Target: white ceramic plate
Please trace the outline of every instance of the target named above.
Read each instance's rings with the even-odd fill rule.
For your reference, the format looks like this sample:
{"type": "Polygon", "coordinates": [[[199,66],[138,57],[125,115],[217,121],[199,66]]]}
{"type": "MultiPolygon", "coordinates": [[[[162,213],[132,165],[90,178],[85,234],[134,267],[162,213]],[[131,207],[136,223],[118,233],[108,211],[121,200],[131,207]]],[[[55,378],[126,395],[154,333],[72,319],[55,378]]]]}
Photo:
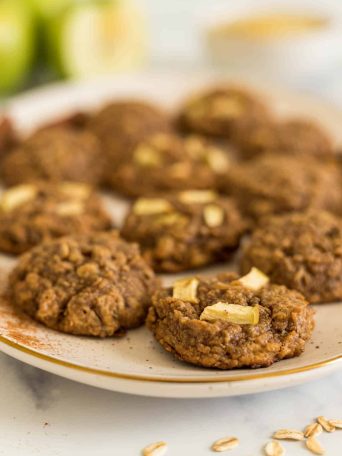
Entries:
{"type": "MultiPolygon", "coordinates": [[[[0,302],[0,347],[2,351],[24,362],[56,374],[84,383],[111,390],[136,394],[165,397],[207,397],[237,395],[286,387],[320,377],[342,366],[342,304],[330,304],[316,307],[316,327],[312,341],[308,344],[304,354],[300,357],[279,362],[268,368],[251,370],[221,371],[197,368],[178,361],[160,348],[145,328],[131,331],[122,339],[111,338],[103,340],[61,334],[37,324],[28,318],[17,315],[3,298],[0,302]]],[[[154,100],[173,108],[187,92],[213,80],[214,75],[202,76],[166,74],[146,74],[133,77],[122,77],[77,85],[67,84],[58,85],[34,91],[13,100],[8,109],[23,130],[28,131],[43,122],[78,108],[94,107],[114,97],[140,97],[154,100]]],[[[335,109],[309,97],[268,88],[266,95],[280,115],[307,115],[322,122],[338,143],[342,144],[341,128],[342,114],[335,109]]],[[[105,199],[117,223],[121,220],[126,208],[126,202],[106,195],[105,199]]],[[[232,263],[202,271],[207,274],[232,268],[232,263]]],[[[2,256],[0,261],[5,273],[14,261],[2,256]]],[[[165,276],[165,283],[172,278],[165,276]]]]}

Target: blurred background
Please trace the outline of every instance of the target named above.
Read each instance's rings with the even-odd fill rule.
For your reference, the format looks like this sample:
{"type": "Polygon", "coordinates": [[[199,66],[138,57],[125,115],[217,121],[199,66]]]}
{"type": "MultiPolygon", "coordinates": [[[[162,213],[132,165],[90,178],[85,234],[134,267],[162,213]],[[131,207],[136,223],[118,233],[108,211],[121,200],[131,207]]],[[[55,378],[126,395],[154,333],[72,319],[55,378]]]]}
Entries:
{"type": "Polygon", "coordinates": [[[175,69],[183,71],[215,71],[223,75],[245,76],[322,93],[336,102],[342,102],[342,0],[304,0],[300,1],[282,0],[170,0],[0,0],[0,94],[2,98],[37,85],[63,79],[82,79],[127,72],[157,69],[175,69]]]}

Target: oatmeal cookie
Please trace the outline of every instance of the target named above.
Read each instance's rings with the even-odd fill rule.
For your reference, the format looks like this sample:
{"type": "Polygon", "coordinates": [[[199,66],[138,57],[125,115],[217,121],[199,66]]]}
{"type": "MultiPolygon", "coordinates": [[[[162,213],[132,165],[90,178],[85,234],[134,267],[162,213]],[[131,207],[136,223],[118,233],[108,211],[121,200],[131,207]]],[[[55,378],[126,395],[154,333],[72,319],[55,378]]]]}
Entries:
{"type": "Polygon", "coordinates": [[[156,290],[158,283],[153,272],[141,257],[137,245],[128,243],[121,239],[115,231],[108,233],[95,233],[88,235],[67,237],[47,242],[38,246],[21,256],[9,279],[9,292],[12,303],[37,321],[51,328],[71,334],[104,337],[114,335],[121,331],[141,325],[144,321],[152,293],[156,290]]]}
{"type": "Polygon", "coordinates": [[[236,274],[226,273],[212,278],[193,278],[177,281],[172,287],[158,291],[154,296],[147,320],[147,325],[164,349],[186,362],[200,366],[213,368],[228,369],[248,367],[266,367],[279,360],[298,356],[303,352],[306,342],[310,337],[314,326],[313,311],[301,294],[284,286],[258,283],[258,287],[246,280],[237,280],[236,274]]]}
{"type": "Polygon", "coordinates": [[[157,194],[162,192],[198,188],[196,189],[217,188],[221,185],[220,181],[227,171],[230,165],[232,157],[228,150],[224,149],[201,137],[195,136],[188,136],[183,138],[175,134],[158,133],[150,136],[143,141],[138,143],[132,151],[131,159],[118,166],[111,176],[110,184],[113,189],[129,197],[157,194]]]}
{"type": "Polygon", "coordinates": [[[270,276],[272,281],[299,291],[312,303],[338,301],[342,299],[342,220],[324,211],[309,211],[304,213],[294,213],[270,218],[258,229],[254,232],[250,240],[245,247],[241,260],[241,272],[249,271],[250,267],[255,266],[270,276]]]}
{"type": "Polygon", "coordinates": [[[244,89],[231,86],[226,87],[219,87],[210,89],[193,97],[186,101],[180,113],[178,122],[181,128],[186,130],[208,135],[212,135],[231,139],[236,128],[242,125],[248,126],[262,119],[270,117],[269,111],[264,103],[254,94],[244,89]]]}
{"type": "Polygon", "coordinates": [[[290,120],[276,123],[271,121],[257,122],[251,125],[242,125],[237,128],[234,133],[234,142],[241,158],[248,159],[270,152],[279,155],[288,155],[314,157],[320,159],[328,159],[333,157],[334,153],[331,139],[322,127],[313,122],[299,119],[290,120]]]}
{"type": "Polygon", "coordinates": [[[98,141],[93,134],[64,127],[57,127],[44,129],[35,133],[5,157],[2,166],[2,174],[4,182],[8,185],[12,185],[39,180],[52,181],[58,182],[63,180],[84,182],[90,184],[97,184],[102,177],[103,171],[102,155],[98,141]]]}
{"type": "Polygon", "coordinates": [[[43,125],[39,128],[39,131],[42,130],[58,127],[64,127],[79,130],[85,129],[90,121],[91,117],[91,114],[85,111],[76,111],[63,117],[60,117],[53,121],[47,123],[43,125]]]}
{"type": "Polygon", "coordinates": [[[112,222],[109,216],[103,207],[99,196],[92,191],[90,187],[85,184],[68,182],[54,184],[43,182],[35,184],[22,184],[5,191],[0,197],[0,251],[12,254],[21,254],[36,245],[47,240],[71,234],[78,234],[111,229],[112,222]]]}
{"type": "Polygon", "coordinates": [[[89,129],[98,137],[101,142],[104,154],[110,171],[115,170],[117,165],[121,164],[123,160],[129,159],[131,151],[137,143],[147,136],[156,132],[169,131],[171,127],[169,116],[163,111],[156,106],[139,100],[125,100],[114,102],[106,106],[91,118],[88,125],[89,129]]]}
{"type": "Polygon", "coordinates": [[[336,164],[332,162],[322,163],[315,160],[288,156],[277,156],[268,154],[250,161],[230,166],[223,187],[224,191],[236,197],[243,212],[255,220],[267,215],[295,211],[300,211],[312,207],[337,212],[341,212],[341,173],[336,164]]]}
{"type": "Polygon", "coordinates": [[[121,233],[127,240],[138,242],[141,247],[144,258],[157,271],[164,271],[173,272],[190,269],[221,261],[227,260],[237,248],[246,226],[233,200],[226,197],[220,197],[212,191],[200,191],[192,190],[161,197],[137,199],[127,216],[121,233]]]}
{"type": "Polygon", "coordinates": [[[19,139],[13,123],[11,119],[7,117],[0,118],[0,159],[12,149],[19,143],[19,139]]]}

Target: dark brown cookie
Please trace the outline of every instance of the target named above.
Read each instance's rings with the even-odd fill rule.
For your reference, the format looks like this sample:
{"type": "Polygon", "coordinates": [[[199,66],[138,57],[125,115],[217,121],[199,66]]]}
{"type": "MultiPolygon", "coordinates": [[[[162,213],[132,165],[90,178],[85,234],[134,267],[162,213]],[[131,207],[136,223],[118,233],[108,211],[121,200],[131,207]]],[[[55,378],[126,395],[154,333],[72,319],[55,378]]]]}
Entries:
{"type": "Polygon", "coordinates": [[[156,339],[167,351],[172,353],[182,360],[199,366],[224,369],[248,367],[266,367],[279,360],[300,355],[304,349],[305,343],[310,337],[314,326],[313,311],[300,293],[278,285],[267,285],[254,290],[240,283],[234,274],[222,274],[213,278],[194,278],[176,282],[172,288],[163,289],[155,294],[146,323],[156,339]]]}
{"type": "Polygon", "coordinates": [[[5,157],[2,166],[2,172],[3,179],[7,185],[12,185],[39,180],[52,181],[58,182],[63,180],[85,182],[91,184],[98,184],[103,174],[103,159],[99,143],[93,134],[64,127],[56,127],[54,128],[44,129],[35,133],[5,157]]]}
{"type": "Polygon", "coordinates": [[[107,168],[110,176],[119,164],[130,158],[131,151],[137,143],[147,136],[156,132],[170,131],[171,126],[169,116],[163,111],[156,106],[143,101],[135,100],[122,100],[107,105],[90,119],[88,126],[91,131],[98,137],[101,142],[104,154],[107,160],[107,168]]]}
{"type": "Polygon", "coordinates": [[[294,213],[270,218],[258,229],[254,232],[242,255],[241,264],[242,273],[248,271],[250,267],[255,266],[270,276],[272,281],[300,291],[310,302],[325,302],[338,301],[342,299],[342,224],[340,219],[328,213],[320,211],[310,211],[306,213],[294,213]]]}
{"type": "Polygon", "coordinates": [[[155,270],[173,272],[192,269],[217,262],[227,260],[238,247],[241,238],[246,229],[246,224],[242,219],[232,199],[218,196],[212,191],[185,191],[180,193],[157,198],[143,198],[136,201],[127,216],[121,233],[127,240],[139,242],[144,257],[155,270]]]}
{"type": "Polygon", "coordinates": [[[24,184],[13,187],[2,194],[0,198],[0,251],[12,254],[20,254],[45,241],[71,234],[78,234],[111,229],[112,222],[109,216],[106,212],[99,197],[86,184],[66,182],[55,184],[41,182],[37,184],[24,184]]]}
{"type": "Polygon", "coordinates": [[[58,127],[64,127],[79,130],[85,129],[88,125],[91,119],[91,114],[85,111],[76,111],[63,117],[60,117],[53,121],[47,123],[38,129],[41,130],[53,128],[58,127]]]}
{"type": "Polygon", "coordinates": [[[236,197],[243,212],[255,220],[267,215],[287,212],[304,210],[310,207],[338,212],[341,210],[341,175],[337,165],[333,162],[321,163],[315,160],[288,156],[277,156],[268,154],[261,157],[244,163],[233,165],[229,168],[223,190],[236,197]]]}
{"type": "Polygon", "coordinates": [[[288,155],[314,157],[321,159],[330,159],[334,154],[331,140],[322,127],[310,121],[295,119],[277,123],[268,121],[260,122],[256,122],[251,125],[242,125],[237,128],[234,133],[234,142],[241,158],[244,159],[250,159],[265,153],[273,153],[277,155],[288,155]]]}
{"type": "Polygon", "coordinates": [[[0,120],[0,160],[14,147],[19,143],[19,139],[13,123],[11,119],[7,117],[2,117],[0,120]]]}
{"type": "Polygon", "coordinates": [[[117,166],[110,179],[110,184],[113,189],[127,196],[140,196],[157,194],[162,192],[198,188],[196,189],[216,188],[220,187],[220,180],[230,166],[231,156],[228,151],[203,138],[196,136],[190,136],[183,138],[175,134],[157,133],[138,143],[132,150],[131,159],[117,166]]]}
{"type": "Polygon", "coordinates": [[[137,245],[126,243],[115,232],[63,238],[41,244],[22,256],[10,276],[9,283],[9,293],[13,304],[36,320],[51,328],[71,334],[104,337],[113,335],[121,331],[141,325],[144,321],[152,293],[156,290],[158,283],[153,272],[141,257],[137,245]]]}
{"type": "Polygon", "coordinates": [[[208,135],[212,135],[231,139],[236,128],[242,125],[248,126],[262,119],[267,119],[270,115],[268,109],[258,96],[247,90],[237,87],[230,86],[226,87],[216,87],[195,95],[186,101],[180,113],[178,122],[181,128],[186,130],[208,135]]]}

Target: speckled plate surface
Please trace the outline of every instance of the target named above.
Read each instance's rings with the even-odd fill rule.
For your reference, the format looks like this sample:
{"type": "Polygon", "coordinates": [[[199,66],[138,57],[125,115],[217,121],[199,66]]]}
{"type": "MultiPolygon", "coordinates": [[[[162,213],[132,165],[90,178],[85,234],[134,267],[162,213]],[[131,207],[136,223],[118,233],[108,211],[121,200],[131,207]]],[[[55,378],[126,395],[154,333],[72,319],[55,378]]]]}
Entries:
{"type": "MultiPolygon", "coordinates": [[[[281,361],[268,368],[251,370],[221,371],[197,368],[175,360],[171,355],[163,351],[153,339],[146,328],[130,331],[125,337],[100,340],[90,338],[70,336],[50,330],[13,311],[5,299],[0,299],[0,349],[7,354],[34,366],[80,382],[116,391],[145,395],[165,397],[207,397],[236,395],[287,387],[320,377],[342,366],[342,302],[316,306],[316,328],[312,340],[308,344],[304,354],[297,358],[281,361]]],[[[115,97],[137,97],[155,100],[170,108],[175,106],[186,93],[216,78],[212,75],[202,76],[166,74],[145,74],[137,76],[123,77],[79,84],[60,84],[34,91],[14,99],[7,108],[22,130],[27,132],[43,122],[76,109],[96,106],[115,97]]],[[[338,143],[342,144],[342,114],[336,109],[309,97],[267,87],[267,98],[281,115],[306,115],[322,122],[338,143]]],[[[126,202],[111,195],[103,195],[116,221],[120,223],[126,209],[126,202]]],[[[3,284],[6,279],[6,273],[14,262],[9,258],[1,255],[0,260],[3,284]]],[[[211,274],[219,270],[233,269],[233,264],[225,264],[218,267],[203,270],[204,274],[211,274]]],[[[165,284],[176,277],[164,276],[165,284]]]]}

